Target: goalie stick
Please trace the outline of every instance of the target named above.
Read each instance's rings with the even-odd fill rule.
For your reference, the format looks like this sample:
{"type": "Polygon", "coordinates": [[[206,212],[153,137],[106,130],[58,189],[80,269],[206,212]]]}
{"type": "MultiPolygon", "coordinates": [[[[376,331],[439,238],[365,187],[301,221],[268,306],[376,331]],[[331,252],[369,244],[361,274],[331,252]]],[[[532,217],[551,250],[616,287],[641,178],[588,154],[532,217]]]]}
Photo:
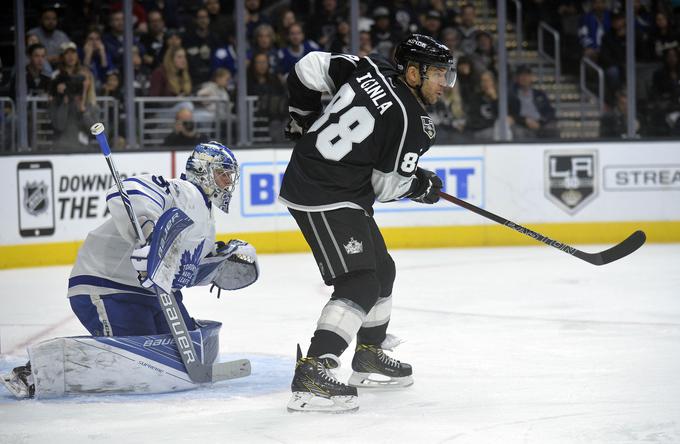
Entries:
{"type": "MultiPolygon", "coordinates": [[[[196,383],[212,383],[224,380],[248,376],[251,370],[249,361],[244,359],[212,364],[205,364],[198,359],[193,342],[179,309],[173,293],[166,293],[154,285],[159,302],[187,372],[191,380],[196,383]]],[[[110,148],[106,137],[104,124],[96,123],[90,127],[91,133],[95,136],[104,155],[135,233],[136,238],[139,245],[144,244],[144,236],[128,195],[121,181],[113,160],[110,148]]]]}
{"type": "Polygon", "coordinates": [[[620,243],[606,250],[596,253],[589,253],[582,251],[529,229],[497,215],[446,193],[440,190],[438,193],[440,197],[450,202],[460,206],[536,240],[594,265],[604,265],[622,258],[632,253],[642,246],[647,238],[645,234],[642,230],[637,230],[620,243]]]}

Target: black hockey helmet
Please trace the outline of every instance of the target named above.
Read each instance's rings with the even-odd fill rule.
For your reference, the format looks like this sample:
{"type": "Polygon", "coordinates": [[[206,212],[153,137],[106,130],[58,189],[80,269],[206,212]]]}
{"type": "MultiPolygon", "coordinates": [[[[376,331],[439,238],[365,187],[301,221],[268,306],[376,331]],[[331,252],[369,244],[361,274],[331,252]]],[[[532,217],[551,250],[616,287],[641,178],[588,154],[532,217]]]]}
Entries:
{"type": "Polygon", "coordinates": [[[412,34],[397,46],[394,59],[397,69],[400,74],[404,74],[409,62],[418,63],[420,68],[421,77],[426,78],[426,74],[428,66],[433,66],[446,69],[445,82],[447,87],[453,87],[455,83],[457,75],[456,66],[456,61],[447,47],[433,38],[422,34],[412,34]]]}

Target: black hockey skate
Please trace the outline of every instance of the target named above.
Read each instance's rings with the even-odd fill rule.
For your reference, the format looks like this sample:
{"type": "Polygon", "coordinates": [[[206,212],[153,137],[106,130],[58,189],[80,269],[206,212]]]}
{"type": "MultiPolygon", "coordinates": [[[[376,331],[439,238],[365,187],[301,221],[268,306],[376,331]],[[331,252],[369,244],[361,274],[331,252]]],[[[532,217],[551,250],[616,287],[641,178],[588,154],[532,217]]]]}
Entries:
{"type": "Polygon", "coordinates": [[[339,366],[337,358],[333,355],[324,355],[318,358],[314,357],[303,357],[298,344],[297,359],[294,377],[291,385],[292,395],[287,407],[289,412],[305,411],[339,413],[354,411],[359,408],[356,388],[343,384],[337,380],[331,370],[339,366]]]}
{"type": "Polygon", "coordinates": [[[363,344],[359,344],[356,349],[352,364],[353,373],[349,380],[349,385],[362,388],[391,389],[406,387],[413,384],[412,369],[411,365],[399,361],[390,357],[378,346],[363,344]]]}
{"type": "Polygon", "coordinates": [[[22,399],[34,397],[35,391],[31,370],[30,361],[24,366],[20,366],[13,369],[9,374],[0,376],[0,380],[7,389],[17,398],[22,399]]]}

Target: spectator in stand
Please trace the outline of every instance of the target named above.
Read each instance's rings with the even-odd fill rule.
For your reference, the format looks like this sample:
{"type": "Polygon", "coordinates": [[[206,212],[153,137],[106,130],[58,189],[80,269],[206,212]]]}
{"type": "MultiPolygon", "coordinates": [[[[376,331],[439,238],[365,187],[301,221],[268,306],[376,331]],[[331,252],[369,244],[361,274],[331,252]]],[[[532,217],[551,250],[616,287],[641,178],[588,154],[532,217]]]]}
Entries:
{"type": "Polygon", "coordinates": [[[161,64],[164,59],[165,54],[168,50],[173,49],[184,48],[182,36],[178,30],[174,29],[167,29],[164,35],[165,41],[160,54],[160,58],[161,64]]]}
{"type": "Polygon", "coordinates": [[[151,69],[155,69],[160,63],[162,59],[161,54],[164,44],[166,28],[165,22],[162,13],[158,10],[150,10],[147,15],[148,29],[147,33],[143,34],[140,39],[141,44],[144,46],[145,52],[143,59],[144,64],[151,69]]]}
{"type": "MultiPolygon", "coordinates": [[[[145,8],[137,1],[133,0],[132,3],[132,25],[135,32],[142,34],[148,32],[147,19],[147,13],[145,8]]],[[[117,12],[123,10],[123,1],[113,1],[110,8],[111,12],[117,12]]]]}
{"type": "Polygon", "coordinates": [[[234,42],[235,27],[234,20],[221,12],[220,0],[204,0],[204,6],[210,15],[210,34],[221,44],[233,44],[234,42]]]}
{"type": "MultiPolygon", "coordinates": [[[[467,117],[466,128],[467,134],[477,141],[501,140],[500,126],[498,120],[498,95],[495,80],[493,73],[486,71],[480,75],[480,93],[473,95],[470,103],[466,104],[466,113],[467,117]]],[[[508,129],[513,122],[510,116],[508,118],[508,129]]],[[[510,138],[511,134],[506,134],[510,138]]]]}
{"type": "Polygon", "coordinates": [[[371,30],[372,46],[376,52],[382,55],[389,60],[392,56],[393,49],[395,45],[403,40],[403,36],[399,28],[392,25],[389,9],[383,6],[379,6],[373,12],[373,17],[375,21],[371,30]]]}
{"type": "Polygon", "coordinates": [[[291,25],[297,23],[297,19],[295,13],[290,9],[286,8],[281,10],[278,16],[279,18],[275,26],[275,46],[281,47],[286,45],[287,41],[288,30],[291,25]]]}
{"type": "Polygon", "coordinates": [[[146,65],[144,65],[138,48],[133,46],[132,50],[133,76],[134,78],[133,83],[135,96],[140,97],[146,96],[150,88],[150,68],[146,65]]]}
{"type": "MultiPolygon", "coordinates": [[[[365,2],[359,2],[359,14],[357,28],[359,32],[366,31],[369,33],[375,22],[373,18],[369,16],[369,5],[365,2]]],[[[349,22],[350,17],[347,15],[347,19],[349,22]]],[[[396,25],[400,31],[401,30],[400,26],[396,25]]]]}
{"type": "MultiPolygon", "coordinates": [[[[116,11],[111,13],[109,20],[109,32],[103,36],[103,41],[107,52],[113,62],[113,66],[121,72],[123,71],[123,65],[124,47],[123,43],[124,25],[124,16],[122,11],[116,11]]],[[[137,37],[133,37],[133,45],[137,46],[142,54],[144,53],[143,49],[140,46],[139,40],[137,37]]]]}
{"type": "Polygon", "coordinates": [[[123,93],[121,88],[121,84],[120,73],[114,70],[108,72],[106,76],[105,80],[102,85],[97,94],[101,97],[112,97],[118,100],[121,105],[123,100],[123,93]]]}
{"type": "Polygon", "coordinates": [[[269,61],[269,65],[271,73],[277,73],[278,71],[277,67],[278,61],[277,55],[278,50],[274,45],[275,36],[273,27],[268,24],[261,24],[254,31],[253,43],[250,50],[248,51],[246,56],[249,64],[255,53],[262,53],[267,54],[269,61]]]}
{"type": "Polygon", "coordinates": [[[476,48],[471,57],[477,72],[492,71],[496,76],[496,52],[492,37],[488,32],[481,31],[476,34],[476,48]]]}
{"type": "Polygon", "coordinates": [[[475,7],[471,4],[466,4],[461,9],[460,21],[461,22],[457,29],[461,35],[461,48],[464,53],[468,55],[473,54],[476,48],[476,36],[478,29],[475,7]]]}
{"type": "MultiPolygon", "coordinates": [[[[46,49],[41,43],[31,44],[27,49],[28,64],[26,66],[26,82],[28,95],[35,96],[45,96],[50,90],[50,86],[51,78],[44,73],[43,69],[46,58],[46,49]]],[[[9,96],[16,100],[16,73],[14,73],[10,79],[9,88],[9,96]]]]}
{"type": "Polygon", "coordinates": [[[41,44],[45,45],[48,62],[54,66],[59,62],[61,51],[61,46],[65,43],[72,41],[65,33],[57,29],[58,19],[56,9],[52,8],[45,8],[40,15],[40,25],[28,31],[28,34],[32,34],[37,36],[41,44]]]}
{"type": "Polygon", "coordinates": [[[534,77],[532,70],[528,65],[521,65],[516,69],[515,81],[508,98],[509,113],[512,117],[515,124],[513,131],[515,138],[523,139],[544,138],[557,138],[559,135],[556,124],[556,114],[547,96],[544,92],[533,87],[534,77]]]}
{"type": "Polygon", "coordinates": [[[606,0],[593,0],[590,12],[586,13],[581,19],[579,27],[579,36],[581,45],[583,49],[583,55],[595,61],[598,60],[602,39],[607,32],[611,29],[611,12],[607,7],[606,0]]]}
{"type": "Polygon", "coordinates": [[[262,6],[260,0],[245,0],[246,37],[248,41],[252,41],[254,32],[257,27],[263,24],[269,24],[270,21],[266,14],[262,13],[262,6]]]}
{"type": "Polygon", "coordinates": [[[599,57],[599,63],[605,71],[606,83],[605,89],[609,103],[612,103],[614,92],[620,89],[625,79],[626,49],[626,29],[625,16],[618,14],[613,14],[611,21],[611,28],[602,39],[601,49],[599,57]]]}
{"type": "Polygon", "coordinates": [[[563,71],[569,73],[578,75],[580,62],[583,51],[580,41],[579,32],[579,28],[582,15],[582,2],[575,0],[558,0],[557,13],[558,14],[556,30],[559,30],[563,49],[561,52],[562,66],[563,71]]]}
{"type": "Polygon", "coordinates": [[[636,56],[636,60],[641,60],[648,61],[653,59],[653,51],[651,47],[652,43],[652,25],[653,21],[652,17],[645,6],[642,4],[641,0],[634,0],[635,39],[636,56]]]}
{"type": "Polygon", "coordinates": [[[400,26],[404,34],[410,34],[416,32],[420,26],[420,18],[413,2],[409,0],[393,0],[389,5],[395,19],[395,23],[400,26]]]}
{"type": "Polygon", "coordinates": [[[211,62],[212,72],[220,68],[228,69],[231,72],[232,76],[236,76],[237,66],[237,56],[233,45],[230,44],[217,48],[212,55],[211,62]]]}
{"type": "MultiPolygon", "coordinates": [[[[40,41],[39,37],[34,34],[26,34],[26,49],[33,45],[38,44],[42,45],[44,49],[44,45],[40,41]]],[[[42,73],[50,78],[52,77],[53,69],[50,63],[48,62],[46,54],[46,48],[45,51],[45,55],[43,63],[43,67],[41,71],[42,73]]]]}
{"type": "Polygon", "coordinates": [[[460,85],[460,92],[461,98],[465,106],[473,102],[475,95],[479,94],[480,81],[479,80],[478,73],[475,69],[471,59],[467,56],[463,56],[458,59],[457,70],[457,78],[456,85],[460,85]]]}
{"type": "Polygon", "coordinates": [[[376,53],[372,45],[372,40],[369,31],[361,31],[359,35],[359,51],[357,55],[361,57],[376,53]]]}
{"type": "Polygon", "coordinates": [[[351,43],[350,26],[347,20],[342,20],[338,22],[335,35],[333,40],[330,45],[329,50],[330,52],[343,53],[351,53],[351,43]]]}
{"type": "Polygon", "coordinates": [[[337,23],[347,15],[340,11],[337,4],[337,0],[322,0],[321,4],[321,8],[317,9],[310,19],[308,25],[309,36],[322,48],[327,50],[335,35],[337,23]]]}
{"type": "Polygon", "coordinates": [[[421,31],[422,34],[432,37],[438,41],[441,41],[442,18],[442,14],[436,10],[432,9],[428,11],[423,20],[423,25],[421,31]]]}
{"type": "Polygon", "coordinates": [[[655,127],[659,129],[656,135],[667,136],[680,136],[680,48],[669,48],[664,51],[664,66],[654,73],[650,101],[652,104],[652,120],[655,127]]]}
{"type": "Polygon", "coordinates": [[[64,6],[63,13],[63,18],[61,22],[64,31],[70,38],[73,42],[85,42],[87,34],[91,29],[103,29],[104,25],[102,22],[104,16],[102,12],[102,3],[109,3],[107,2],[88,0],[72,0],[60,3],[64,6]]]}
{"type": "Polygon", "coordinates": [[[455,23],[457,18],[457,6],[454,1],[444,0],[429,0],[429,4],[430,10],[435,10],[441,14],[442,25],[447,25],[455,23]]]}
{"type": "Polygon", "coordinates": [[[656,60],[662,61],[664,56],[664,51],[667,49],[680,47],[680,32],[669,17],[665,12],[658,12],[655,17],[656,28],[651,39],[656,60]]]}
{"type": "Polygon", "coordinates": [[[193,146],[203,141],[197,132],[192,111],[188,108],[180,108],[176,113],[175,117],[174,130],[164,140],[164,145],[167,147],[182,147],[193,146]]]}
{"type": "Polygon", "coordinates": [[[302,57],[310,52],[320,50],[319,46],[314,41],[305,39],[305,35],[301,25],[297,23],[289,26],[288,39],[288,45],[278,51],[278,59],[279,73],[285,78],[290,70],[302,57]]]}
{"type": "Polygon", "coordinates": [[[221,102],[205,102],[203,105],[206,111],[209,113],[213,120],[224,121],[231,112],[232,105],[229,90],[231,83],[231,74],[229,70],[222,68],[218,68],[214,73],[211,81],[204,83],[198,91],[196,96],[217,99],[221,100],[221,102]]]}
{"type": "Polygon", "coordinates": [[[267,54],[259,53],[254,56],[252,61],[248,68],[247,77],[247,91],[249,95],[255,95],[258,97],[257,108],[255,112],[256,116],[266,117],[269,121],[270,138],[274,141],[282,141],[284,122],[288,117],[288,109],[285,89],[278,77],[270,73],[267,54]]]}
{"type": "Polygon", "coordinates": [[[98,111],[93,78],[89,69],[81,66],[76,45],[72,41],[62,44],[62,52],[57,70],[51,83],[50,98],[48,112],[55,134],[54,145],[57,149],[71,150],[88,145],[89,141],[88,133],[90,125],[97,121],[98,111]]]}
{"type": "Polygon", "coordinates": [[[194,26],[185,34],[182,40],[188,56],[189,68],[192,81],[196,84],[201,84],[210,80],[211,72],[211,55],[218,46],[218,42],[210,33],[210,17],[206,8],[198,8],[195,14],[194,26]]]}
{"type": "Polygon", "coordinates": [[[165,54],[162,64],[153,71],[151,78],[149,96],[172,96],[174,97],[191,95],[192,89],[192,81],[189,73],[186,53],[183,48],[176,48],[172,47],[165,54]]]}
{"type": "Polygon", "coordinates": [[[97,29],[92,29],[87,34],[82,50],[79,51],[79,55],[82,60],[82,64],[90,69],[94,75],[95,83],[95,87],[99,88],[106,78],[107,73],[114,70],[113,64],[110,56],[107,52],[105,47],[102,41],[101,34],[97,29]]]}
{"type": "Polygon", "coordinates": [[[441,100],[431,106],[431,112],[429,112],[437,129],[437,143],[454,143],[463,141],[467,139],[465,134],[466,118],[465,109],[460,89],[460,85],[457,81],[453,88],[444,87],[444,92],[441,100]]]}
{"type": "Polygon", "coordinates": [[[442,41],[449,49],[454,58],[458,59],[464,55],[464,54],[461,48],[461,36],[458,30],[451,27],[447,27],[442,30],[442,41]]]}
{"type": "MultiPolygon", "coordinates": [[[[605,138],[626,138],[627,132],[627,98],[625,90],[618,90],[615,95],[616,99],[614,107],[603,114],[600,121],[600,137],[605,138]]],[[[635,132],[638,133],[640,126],[639,121],[636,117],[635,122],[635,132]]]]}

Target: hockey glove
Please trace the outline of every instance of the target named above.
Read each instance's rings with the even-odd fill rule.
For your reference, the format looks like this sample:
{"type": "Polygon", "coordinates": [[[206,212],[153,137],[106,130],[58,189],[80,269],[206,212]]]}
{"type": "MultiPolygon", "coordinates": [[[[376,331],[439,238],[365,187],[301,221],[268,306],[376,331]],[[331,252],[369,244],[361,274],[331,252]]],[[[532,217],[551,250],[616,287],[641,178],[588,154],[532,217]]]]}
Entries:
{"type": "Polygon", "coordinates": [[[418,167],[415,174],[416,178],[416,185],[414,190],[409,197],[413,201],[421,203],[432,204],[438,202],[439,196],[438,192],[443,188],[443,184],[440,178],[436,174],[435,172],[418,167]]]}
{"type": "Polygon", "coordinates": [[[320,112],[313,112],[305,116],[292,112],[291,117],[284,131],[284,135],[287,140],[296,141],[306,134],[308,130],[320,115],[320,112]]]}
{"type": "Polygon", "coordinates": [[[147,268],[148,266],[148,257],[150,250],[150,245],[147,244],[134,250],[133,251],[130,257],[130,259],[134,269],[138,272],[138,279],[141,285],[145,288],[150,288],[153,284],[148,278],[147,268]]]}

